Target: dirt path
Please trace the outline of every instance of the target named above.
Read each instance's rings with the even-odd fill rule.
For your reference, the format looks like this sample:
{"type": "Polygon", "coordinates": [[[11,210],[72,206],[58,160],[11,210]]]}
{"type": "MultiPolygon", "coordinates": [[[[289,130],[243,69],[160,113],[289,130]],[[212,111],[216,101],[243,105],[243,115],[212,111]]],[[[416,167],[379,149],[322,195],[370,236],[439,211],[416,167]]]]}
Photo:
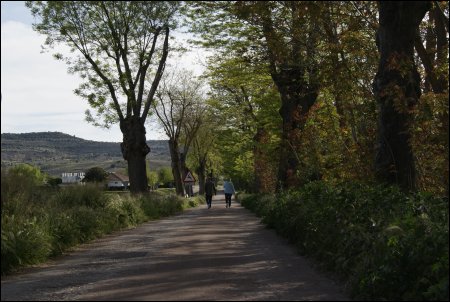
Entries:
{"type": "Polygon", "coordinates": [[[1,300],[204,300],[349,300],[332,281],[314,271],[305,259],[299,256],[293,248],[271,230],[265,229],[257,217],[234,201],[231,208],[225,208],[224,194],[218,194],[213,201],[211,209],[207,209],[205,204],[179,215],[144,224],[134,229],[116,233],[82,246],[75,251],[49,263],[43,267],[26,269],[24,273],[1,279],[1,300]]]}

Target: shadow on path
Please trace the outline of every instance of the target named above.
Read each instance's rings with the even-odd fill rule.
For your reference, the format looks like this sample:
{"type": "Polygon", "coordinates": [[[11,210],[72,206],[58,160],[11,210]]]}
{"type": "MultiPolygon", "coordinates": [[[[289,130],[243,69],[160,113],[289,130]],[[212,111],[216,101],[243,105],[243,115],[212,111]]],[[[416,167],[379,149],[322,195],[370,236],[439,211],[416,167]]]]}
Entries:
{"type": "Polygon", "coordinates": [[[146,223],[136,228],[116,233],[82,246],[72,253],[50,263],[45,267],[28,269],[25,273],[5,278],[1,285],[1,300],[166,300],[349,300],[332,281],[314,271],[305,259],[298,255],[293,247],[289,245],[272,231],[265,228],[254,215],[233,200],[231,208],[226,208],[222,191],[214,196],[211,210],[203,205],[172,217],[146,223]]]}

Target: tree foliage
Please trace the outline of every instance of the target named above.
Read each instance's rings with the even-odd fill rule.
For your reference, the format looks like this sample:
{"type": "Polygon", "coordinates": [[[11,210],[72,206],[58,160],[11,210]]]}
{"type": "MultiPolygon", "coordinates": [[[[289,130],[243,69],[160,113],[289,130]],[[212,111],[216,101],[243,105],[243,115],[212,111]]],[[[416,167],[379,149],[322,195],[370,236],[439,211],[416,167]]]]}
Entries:
{"type": "Polygon", "coordinates": [[[52,47],[58,44],[69,46],[71,52],[78,54],[66,56],[60,53],[54,55],[58,59],[63,59],[68,64],[70,72],[79,74],[83,81],[75,93],[86,100],[95,112],[95,118],[90,111],[86,111],[86,120],[98,126],[102,125],[106,127],[114,123],[119,123],[123,136],[121,148],[124,159],[128,161],[130,178],[131,192],[147,191],[147,179],[145,173],[145,156],[150,150],[146,144],[144,124],[149,113],[157,87],[164,71],[166,59],[169,51],[169,33],[176,25],[174,17],[180,4],[175,1],[61,1],[57,2],[47,1],[28,1],[26,4],[38,21],[34,25],[35,30],[47,36],[45,46],[52,47]]]}
{"type": "Polygon", "coordinates": [[[103,168],[99,167],[92,167],[85,172],[85,176],[84,180],[87,182],[101,182],[106,180],[108,175],[108,174],[103,168]]]}
{"type": "MultiPolygon", "coordinates": [[[[151,106],[169,138],[173,167],[158,170],[158,181],[171,188],[175,182],[178,195],[183,193],[182,177],[188,168],[196,173],[202,194],[206,175],[221,176],[232,179],[238,190],[267,193],[242,202],[255,210],[268,225],[298,244],[303,252],[310,254],[345,278],[356,296],[363,299],[448,300],[448,220],[449,164],[448,48],[448,2],[428,1],[204,1],[186,2],[183,8],[190,31],[198,34],[192,42],[215,51],[215,56],[207,59],[207,70],[201,81],[188,73],[162,75],[168,48],[168,37],[176,7],[168,2],[28,2],[35,15],[44,17],[36,28],[49,36],[48,45],[58,42],[66,43],[83,55],[68,62],[73,72],[79,72],[86,81],[76,92],[88,100],[107,125],[119,117],[124,137],[123,152],[125,157],[136,152],[140,154],[133,163],[140,164],[148,151],[142,141],[146,134],[143,124],[151,106]],[[202,81],[207,81],[208,95],[203,95],[202,81]],[[148,79],[152,84],[150,88],[141,86],[148,79]],[[147,72],[151,65],[156,63],[154,72],[147,72]],[[98,26],[105,20],[106,27],[98,26]],[[131,67],[137,68],[130,76],[131,67]]],[[[40,178],[28,167],[27,178],[32,180],[40,178]]],[[[155,173],[147,170],[150,185],[155,183],[155,173]]],[[[10,183],[3,184],[4,174],[2,170],[2,194],[10,183]]],[[[130,178],[140,176],[130,170],[130,178]]]]}
{"type": "Polygon", "coordinates": [[[411,144],[416,158],[418,177],[418,185],[420,190],[425,190],[448,196],[449,188],[449,163],[448,159],[449,133],[448,60],[448,27],[446,28],[448,21],[448,2],[434,2],[433,6],[425,17],[415,37],[414,46],[417,54],[416,61],[421,62],[418,66],[421,77],[421,88],[423,92],[419,102],[413,113],[414,121],[411,144]]]}
{"type": "Polygon", "coordinates": [[[411,112],[416,105],[421,94],[420,86],[420,77],[414,61],[414,44],[415,34],[418,29],[422,19],[431,6],[430,2],[416,2],[412,4],[401,2],[389,3],[380,1],[379,8],[379,21],[380,25],[377,31],[377,44],[380,54],[380,60],[378,70],[374,80],[373,87],[380,111],[379,115],[377,149],[375,164],[376,173],[379,180],[392,184],[397,184],[405,190],[415,191],[417,187],[417,180],[415,162],[410,142],[411,136],[411,125],[412,117],[411,112]]]}
{"type": "Polygon", "coordinates": [[[274,191],[276,183],[276,168],[278,156],[276,154],[276,144],[279,140],[281,120],[279,116],[275,114],[280,105],[279,95],[265,66],[254,64],[234,55],[209,60],[209,71],[206,76],[210,81],[211,88],[210,99],[210,104],[221,117],[222,127],[217,128],[220,132],[218,148],[224,153],[225,177],[232,177],[237,185],[244,183],[253,190],[258,191],[270,192],[274,191]],[[247,154],[240,153],[243,147],[243,143],[251,152],[247,154]],[[249,174],[246,170],[245,165],[250,165],[254,170],[249,174]],[[239,168],[238,162],[244,165],[239,168]]]}
{"type": "Polygon", "coordinates": [[[157,100],[153,105],[157,120],[164,130],[169,139],[169,146],[172,170],[176,187],[177,194],[184,195],[183,182],[183,178],[187,170],[185,164],[185,159],[190,145],[200,126],[202,115],[204,111],[203,104],[202,87],[203,83],[199,79],[195,79],[192,72],[185,70],[173,70],[172,72],[165,75],[156,95],[157,100]],[[179,145],[184,142],[183,146],[179,145]]]}
{"type": "Polygon", "coordinates": [[[159,169],[157,173],[158,175],[158,180],[160,184],[165,185],[169,185],[171,186],[174,180],[173,174],[172,173],[171,168],[167,167],[163,167],[159,169]]]}
{"type": "Polygon", "coordinates": [[[55,54],[55,58],[63,60],[69,65],[69,72],[78,73],[84,81],[76,91],[76,94],[87,100],[96,113],[95,119],[90,112],[86,114],[90,122],[107,127],[111,124],[131,115],[138,115],[143,112],[141,116],[145,120],[155,91],[157,87],[161,72],[155,74],[151,87],[147,87],[149,73],[155,62],[159,62],[158,71],[163,71],[165,61],[161,59],[166,51],[164,44],[168,38],[170,29],[176,27],[173,18],[178,6],[177,2],[156,1],[148,2],[118,1],[103,2],[99,1],[64,1],[54,2],[30,1],[26,3],[35,17],[39,17],[41,21],[34,24],[35,30],[47,36],[45,45],[52,48],[59,44],[68,45],[72,53],[79,53],[78,57],[59,53],[55,54]]]}
{"type": "Polygon", "coordinates": [[[39,168],[28,164],[18,164],[8,170],[8,174],[10,177],[15,179],[15,181],[22,182],[26,182],[33,186],[41,185],[44,183],[45,179],[46,178],[44,174],[42,174],[39,168]]]}
{"type": "MultiPolygon", "coordinates": [[[[255,159],[255,139],[259,125],[270,133],[269,139],[263,144],[273,162],[279,162],[278,157],[299,165],[289,173],[291,163],[277,169],[295,177],[300,184],[319,179],[335,182],[354,179],[373,181],[375,177],[374,160],[381,144],[377,140],[380,112],[372,86],[380,59],[375,38],[379,25],[377,3],[353,1],[294,2],[268,1],[259,3],[254,1],[200,1],[191,3],[187,16],[192,31],[197,34],[194,43],[213,49],[220,54],[209,60],[207,77],[212,88],[211,99],[216,114],[227,113],[227,118],[222,121],[224,128],[219,127],[219,147],[228,167],[224,171],[236,171],[238,158],[246,157],[246,165],[252,164],[243,175],[255,179],[256,169],[250,174],[248,170],[262,167],[255,159]],[[302,108],[297,117],[290,101],[296,98],[295,88],[305,97],[309,88],[317,96],[309,99],[312,103],[299,103],[302,108]],[[267,117],[273,118],[281,114],[282,124],[258,124],[253,113],[266,106],[267,117]],[[272,88],[280,94],[278,98],[255,98],[255,87],[259,87],[259,95],[269,95],[272,88]],[[238,136],[241,141],[235,142],[237,153],[226,140],[231,141],[238,136]],[[298,86],[289,91],[290,79],[298,86]],[[299,118],[291,127],[287,125],[299,118]],[[290,116],[283,114],[283,107],[290,116]],[[302,73],[303,79],[297,78],[302,73]],[[283,82],[284,75],[288,81],[283,82]]],[[[403,146],[412,145],[418,168],[420,189],[444,193],[448,190],[448,119],[448,30],[445,26],[448,13],[448,3],[434,2],[419,31],[412,40],[416,51],[416,61],[407,61],[410,66],[420,61],[419,72],[423,72],[421,86],[425,92],[414,107],[406,127],[411,134],[403,146]]],[[[403,14],[405,19],[413,18],[413,14],[403,14]]],[[[250,189],[255,185],[248,182],[246,186],[250,189]]],[[[280,174],[277,181],[284,181],[280,174]]],[[[398,44],[405,44],[398,38],[398,44]]],[[[410,48],[408,57],[412,57],[410,48]]]]}

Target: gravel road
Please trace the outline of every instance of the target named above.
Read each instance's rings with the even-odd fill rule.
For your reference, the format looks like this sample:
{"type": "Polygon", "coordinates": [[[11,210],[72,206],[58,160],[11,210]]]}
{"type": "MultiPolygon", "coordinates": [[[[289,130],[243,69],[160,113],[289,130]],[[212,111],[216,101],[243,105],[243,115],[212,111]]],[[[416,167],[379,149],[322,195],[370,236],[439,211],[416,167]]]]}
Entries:
{"type": "Polygon", "coordinates": [[[1,278],[1,300],[105,300],[291,300],[322,300],[335,301],[350,300],[332,280],[312,269],[309,261],[297,254],[294,248],[260,223],[260,219],[233,200],[231,208],[226,208],[222,193],[214,197],[211,210],[204,205],[190,209],[178,215],[146,223],[136,228],[118,232],[80,246],[72,252],[38,267],[25,269],[22,273],[1,278]]]}

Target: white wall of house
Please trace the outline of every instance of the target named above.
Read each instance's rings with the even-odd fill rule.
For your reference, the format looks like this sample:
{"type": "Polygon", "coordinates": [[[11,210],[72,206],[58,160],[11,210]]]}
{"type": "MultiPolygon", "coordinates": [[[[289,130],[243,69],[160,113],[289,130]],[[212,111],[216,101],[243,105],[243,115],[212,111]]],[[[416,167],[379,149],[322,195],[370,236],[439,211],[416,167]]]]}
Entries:
{"type": "Polygon", "coordinates": [[[62,173],[62,177],[61,177],[63,185],[64,184],[73,183],[77,183],[81,182],[84,178],[85,177],[85,173],[83,172],[64,172],[66,173],[62,173]]]}
{"type": "Polygon", "coordinates": [[[123,188],[124,186],[123,182],[119,181],[109,181],[108,183],[108,187],[111,188],[123,188]]]}

